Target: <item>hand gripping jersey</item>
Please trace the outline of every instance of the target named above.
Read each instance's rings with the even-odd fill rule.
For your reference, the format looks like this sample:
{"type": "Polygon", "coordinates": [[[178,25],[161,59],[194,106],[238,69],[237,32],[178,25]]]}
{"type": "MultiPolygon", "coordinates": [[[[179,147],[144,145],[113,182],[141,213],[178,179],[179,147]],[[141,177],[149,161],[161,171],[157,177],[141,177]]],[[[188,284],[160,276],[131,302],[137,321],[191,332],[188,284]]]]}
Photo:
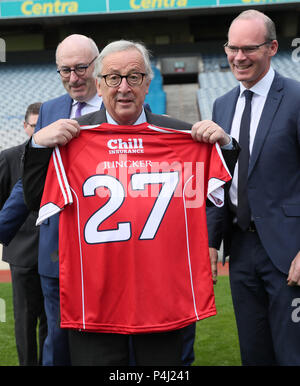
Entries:
{"type": "Polygon", "coordinates": [[[217,205],[223,205],[223,184],[231,178],[218,146],[193,141],[190,133],[156,127],[148,124],[133,126],[117,126],[104,123],[96,127],[84,127],[79,137],[74,139],[67,145],[54,150],[49,166],[39,215],[38,224],[55,213],[60,212],[59,233],[61,327],[97,332],[131,334],[166,331],[180,328],[216,313],[208,248],[205,206],[207,196],[217,205]]]}

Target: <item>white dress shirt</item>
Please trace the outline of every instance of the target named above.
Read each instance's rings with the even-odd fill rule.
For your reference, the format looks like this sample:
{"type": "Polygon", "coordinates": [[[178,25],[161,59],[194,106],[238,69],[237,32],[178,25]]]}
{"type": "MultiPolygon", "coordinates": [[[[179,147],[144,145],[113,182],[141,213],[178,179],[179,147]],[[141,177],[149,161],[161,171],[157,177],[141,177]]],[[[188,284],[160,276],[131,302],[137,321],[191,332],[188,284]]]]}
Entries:
{"type": "MultiPolygon", "coordinates": [[[[141,124],[147,122],[145,113],[144,108],[143,108],[141,113],[139,117],[135,123],[132,125],[136,125],[141,124]]],[[[110,115],[106,109],[106,113],[107,123],[111,124],[118,125],[118,124],[110,115]]]]}
{"type": "MultiPolygon", "coordinates": [[[[253,94],[251,106],[250,138],[249,140],[250,156],[251,157],[252,150],[255,137],[257,129],[264,106],[269,91],[275,75],[274,69],[270,68],[266,75],[257,83],[249,89],[255,94],[253,94]]],[[[246,89],[240,81],[240,94],[238,98],[234,115],[231,128],[231,136],[238,141],[239,138],[240,124],[243,112],[245,105],[245,97],[243,94],[244,90],[246,89]]],[[[238,161],[235,168],[231,186],[229,193],[231,201],[233,205],[237,206],[237,189],[238,167],[238,161]]]]}
{"type": "MultiPolygon", "coordinates": [[[[90,99],[91,100],[86,101],[86,105],[82,108],[81,113],[81,115],[84,115],[95,111],[100,110],[100,109],[102,102],[102,97],[101,97],[96,94],[95,95],[95,96],[90,99]]],[[[75,118],[75,114],[77,109],[78,101],[74,100],[73,101],[70,115],[70,119],[71,119],[75,118]]]]}

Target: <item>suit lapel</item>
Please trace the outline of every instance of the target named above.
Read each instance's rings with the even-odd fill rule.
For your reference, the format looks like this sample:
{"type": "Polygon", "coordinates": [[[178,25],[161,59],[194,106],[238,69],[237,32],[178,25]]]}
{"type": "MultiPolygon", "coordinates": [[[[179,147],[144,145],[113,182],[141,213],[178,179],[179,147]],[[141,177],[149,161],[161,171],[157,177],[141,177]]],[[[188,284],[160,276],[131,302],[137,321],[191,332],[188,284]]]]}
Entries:
{"type": "Polygon", "coordinates": [[[92,121],[91,124],[97,124],[107,122],[106,113],[106,109],[104,108],[99,109],[101,110],[96,111],[93,115],[92,121]]]}
{"type": "Polygon", "coordinates": [[[228,119],[227,120],[224,130],[229,134],[230,134],[233,118],[235,111],[237,100],[239,96],[240,92],[240,88],[238,85],[234,91],[234,93],[232,98],[232,102],[230,105],[230,103],[228,104],[227,113],[228,114],[224,116],[228,119]]]}
{"type": "Polygon", "coordinates": [[[252,154],[251,154],[249,167],[248,176],[250,175],[253,169],[261,151],[266,137],[269,131],[275,115],[281,101],[283,95],[282,91],[283,85],[283,79],[275,72],[275,77],[272,84],[264,106],[258,126],[253,146],[252,154]]]}
{"type": "Polygon", "coordinates": [[[147,122],[151,124],[155,124],[155,118],[153,121],[153,115],[149,110],[145,109],[144,109],[146,117],[147,122]]]}
{"type": "Polygon", "coordinates": [[[69,95],[70,94],[65,94],[59,104],[56,105],[56,110],[57,116],[59,116],[61,118],[69,118],[70,116],[72,105],[73,100],[72,99],[69,95]]]}
{"type": "Polygon", "coordinates": [[[226,99],[226,104],[223,104],[222,109],[223,110],[218,112],[218,116],[216,118],[213,114],[212,120],[218,123],[223,129],[226,133],[230,134],[233,118],[235,111],[236,105],[240,90],[240,86],[238,86],[232,90],[226,99]]]}

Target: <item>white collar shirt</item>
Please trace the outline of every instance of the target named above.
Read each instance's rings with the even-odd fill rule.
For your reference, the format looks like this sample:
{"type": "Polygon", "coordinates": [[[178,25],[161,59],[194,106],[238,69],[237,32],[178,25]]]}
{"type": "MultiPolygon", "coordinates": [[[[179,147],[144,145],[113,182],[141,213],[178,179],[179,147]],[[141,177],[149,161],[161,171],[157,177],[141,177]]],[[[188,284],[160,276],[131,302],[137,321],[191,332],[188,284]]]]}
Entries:
{"type": "MultiPolygon", "coordinates": [[[[86,101],[86,105],[83,107],[81,111],[81,115],[83,115],[99,110],[102,104],[102,97],[101,97],[96,94],[90,99],[91,100],[86,101]]],[[[70,118],[73,119],[75,118],[75,114],[77,109],[78,101],[74,100],[73,100],[71,109],[70,118]]]]}
{"type": "MultiPolygon", "coordinates": [[[[250,157],[251,157],[252,150],[258,126],[265,103],[267,97],[273,81],[275,73],[271,66],[266,75],[257,83],[249,89],[253,92],[253,96],[251,104],[251,112],[250,135],[249,141],[250,157]]],[[[238,141],[239,139],[240,124],[243,112],[245,105],[245,97],[243,93],[246,88],[240,82],[240,93],[237,101],[234,115],[231,128],[231,136],[238,141]]],[[[231,201],[234,206],[237,206],[237,189],[238,167],[238,161],[237,163],[234,172],[230,190],[229,193],[231,201]]]]}
{"type": "MultiPolygon", "coordinates": [[[[143,108],[141,113],[139,117],[135,123],[132,125],[136,125],[141,124],[147,122],[146,118],[146,114],[145,113],[144,108],[143,108]]],[[[107,123],[111,124],[118,125],[118,124],[111,116],[106,109],[106,113],[107,123]]]]}

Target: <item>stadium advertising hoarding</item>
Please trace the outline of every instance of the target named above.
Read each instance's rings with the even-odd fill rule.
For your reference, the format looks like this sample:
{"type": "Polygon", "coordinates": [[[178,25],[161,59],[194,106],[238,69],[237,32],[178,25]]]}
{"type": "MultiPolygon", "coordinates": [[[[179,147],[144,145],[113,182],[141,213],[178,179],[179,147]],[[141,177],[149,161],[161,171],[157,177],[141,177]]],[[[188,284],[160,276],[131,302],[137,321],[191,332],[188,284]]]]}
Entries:
{"type": "Polygon", "coordinates": [[[262,4],[274,4],[300,2],[297,0],[96,0],[6,0],[0,0],[0,18],[20,18],[37,17],[79,15],[90,14],[120,13],[135,12],[182,10],[188,9],[230,6],[257,5],[262,4]]]}

